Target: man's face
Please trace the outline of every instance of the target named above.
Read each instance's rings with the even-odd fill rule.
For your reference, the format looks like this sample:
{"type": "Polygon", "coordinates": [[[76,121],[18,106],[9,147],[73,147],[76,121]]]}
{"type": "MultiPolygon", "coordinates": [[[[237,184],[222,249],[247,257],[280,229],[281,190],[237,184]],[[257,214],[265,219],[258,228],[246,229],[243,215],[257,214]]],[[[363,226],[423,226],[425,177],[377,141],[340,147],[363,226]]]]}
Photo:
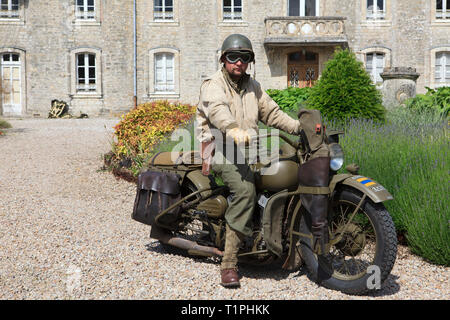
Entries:
{"type": "Polygon", "coordinates": [[[224,56],[223,60],[225,67],[225,68],[230,75],[233,79],[238,79],[244,75],[248,67],[248,63],[245,63],[240,59],[233,63],[229,61],[224,56]]]}
{"type": "Polygon", "coordinates": [[[231,63],[225,60],[225,68],[228,72],[232,78],[239,78],[243,76],[241,75],[244,75],[248,67],[248,63],[246,63],[246,64],[239,60],[235,63],[231,63]]]}

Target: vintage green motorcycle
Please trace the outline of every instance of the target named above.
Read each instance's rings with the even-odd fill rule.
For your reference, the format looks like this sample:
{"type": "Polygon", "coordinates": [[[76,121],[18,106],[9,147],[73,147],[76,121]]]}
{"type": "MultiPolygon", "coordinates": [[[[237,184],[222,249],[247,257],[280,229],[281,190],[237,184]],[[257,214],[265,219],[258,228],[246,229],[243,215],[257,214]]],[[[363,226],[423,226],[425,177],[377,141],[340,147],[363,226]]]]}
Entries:
{"type": "MultiPolygon", "coordinates": [[[[325,187],[310,187],[301,185],[299,175],[301,166],[308,161],[306,137],[301,135],[297,142],[281,133],[278,137],[286,142],[279,149],[277,160],[254,164],[258,200],[253,217],[253,236],[246,239],[240,250],[239,259],[244,263],[283,265],[284,269],[295,270],[303,263],[306,267],[309,278],[322,286],[350,294],[360,294],[379,289],[392,270],[397,255],[397,239],[393,221],[382,203],[393,198],[384,187],[371,179],[358,174],[358,165],[347,165],[347,173],[336,173],[343,165],[343,152],[338,143],[340,133],[329,131],[324,138],[330,150],[329,185],[325,187]],[[328,196],[328,214],[329,246],[326,253],[318,255],[313,248],[313,238],[311,228],[311,215],[302,203],[302,196],[306,193],[318,193],[328,196]],[[266,168],[276,168],[276,174],[264,175],[266,168]]],[[[151,226],[151,237],[159,240],[167,250],[177,250],[193,256],[221,256],[225,239],[225,224],[224,215],[229,203],[230,192],[226,186],[218,184],[212,175],[204,176],[201,161],[195,161],[199,156],[198,152],[163,152],[154,156],[148,170],[139,175],[136,198],[132,218],[151,226]]]]}

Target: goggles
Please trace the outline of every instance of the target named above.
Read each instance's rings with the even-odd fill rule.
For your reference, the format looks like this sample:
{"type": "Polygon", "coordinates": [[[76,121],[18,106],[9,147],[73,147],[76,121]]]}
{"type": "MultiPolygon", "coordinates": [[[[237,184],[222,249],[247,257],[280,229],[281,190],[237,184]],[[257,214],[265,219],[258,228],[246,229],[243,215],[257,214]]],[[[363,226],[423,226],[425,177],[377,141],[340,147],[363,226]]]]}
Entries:
{"type": "Polygon", "coordinates": [[[239,59],[241,62],[246,64],[251,62],[252,60],[253,62],[253,54],[250,52],[230,52],[225,55],[226,60],[230,63],[237,63],[239,59]]]}

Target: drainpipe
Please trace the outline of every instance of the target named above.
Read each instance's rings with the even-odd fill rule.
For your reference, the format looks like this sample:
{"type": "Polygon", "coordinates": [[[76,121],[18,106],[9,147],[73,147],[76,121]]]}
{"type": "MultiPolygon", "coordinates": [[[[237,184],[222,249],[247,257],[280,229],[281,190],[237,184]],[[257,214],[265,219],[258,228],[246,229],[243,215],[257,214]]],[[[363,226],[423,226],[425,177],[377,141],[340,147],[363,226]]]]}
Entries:
{"type": "Polygon", "coordinates": [[[136,0],[134,0],[133,17],[133,39],[134,55],[133,59],[134,67],[133,66],[134,74],[134,98],[133,96],[134,107],[138,106],[137,105],[137,44],[136,15],[136,0]]]}

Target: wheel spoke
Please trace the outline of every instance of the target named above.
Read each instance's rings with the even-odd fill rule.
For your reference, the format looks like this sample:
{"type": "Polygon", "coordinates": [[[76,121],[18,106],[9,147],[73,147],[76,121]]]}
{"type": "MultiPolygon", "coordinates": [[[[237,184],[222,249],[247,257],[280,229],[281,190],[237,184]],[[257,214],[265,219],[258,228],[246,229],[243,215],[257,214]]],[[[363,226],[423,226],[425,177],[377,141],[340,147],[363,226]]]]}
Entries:
{"type": "Polygon", "coordinates": [[[376,238],[373,226],[364,211],[357,204],[341,201],[336,208],[337,213],[332,220],[329,225],[332,235],[331,239],[334,239],[332,247],[330,251],[330,255],[334,272],[338,274],[343,278],[357,278],[366,273],[366,269],[375,259],[376,238]]]}
{"type": "MultiPolygon", "coordinates": [[[[382,204],[374,202],[364,195],[360,195],[347,188],[340,191],[333,200],[328,217],[330,238],[330,249],[326,257],[315,255],[310,238],[302,236],[301,248],[308,271],[319,283],[323,283],[326,287],[339,290],[353,294],[366,292],[370,290],[364,280],[368,278],[367,268],[375,264],[382,270],[381,281],[385,280],[387,275],[392,269],[396,256],[397,244],[395,240],[395,227],[389,214],[382,204]]],[[[311,235],[311,221],[307,217],[300,219],[300,231],[311,235]]]]}

